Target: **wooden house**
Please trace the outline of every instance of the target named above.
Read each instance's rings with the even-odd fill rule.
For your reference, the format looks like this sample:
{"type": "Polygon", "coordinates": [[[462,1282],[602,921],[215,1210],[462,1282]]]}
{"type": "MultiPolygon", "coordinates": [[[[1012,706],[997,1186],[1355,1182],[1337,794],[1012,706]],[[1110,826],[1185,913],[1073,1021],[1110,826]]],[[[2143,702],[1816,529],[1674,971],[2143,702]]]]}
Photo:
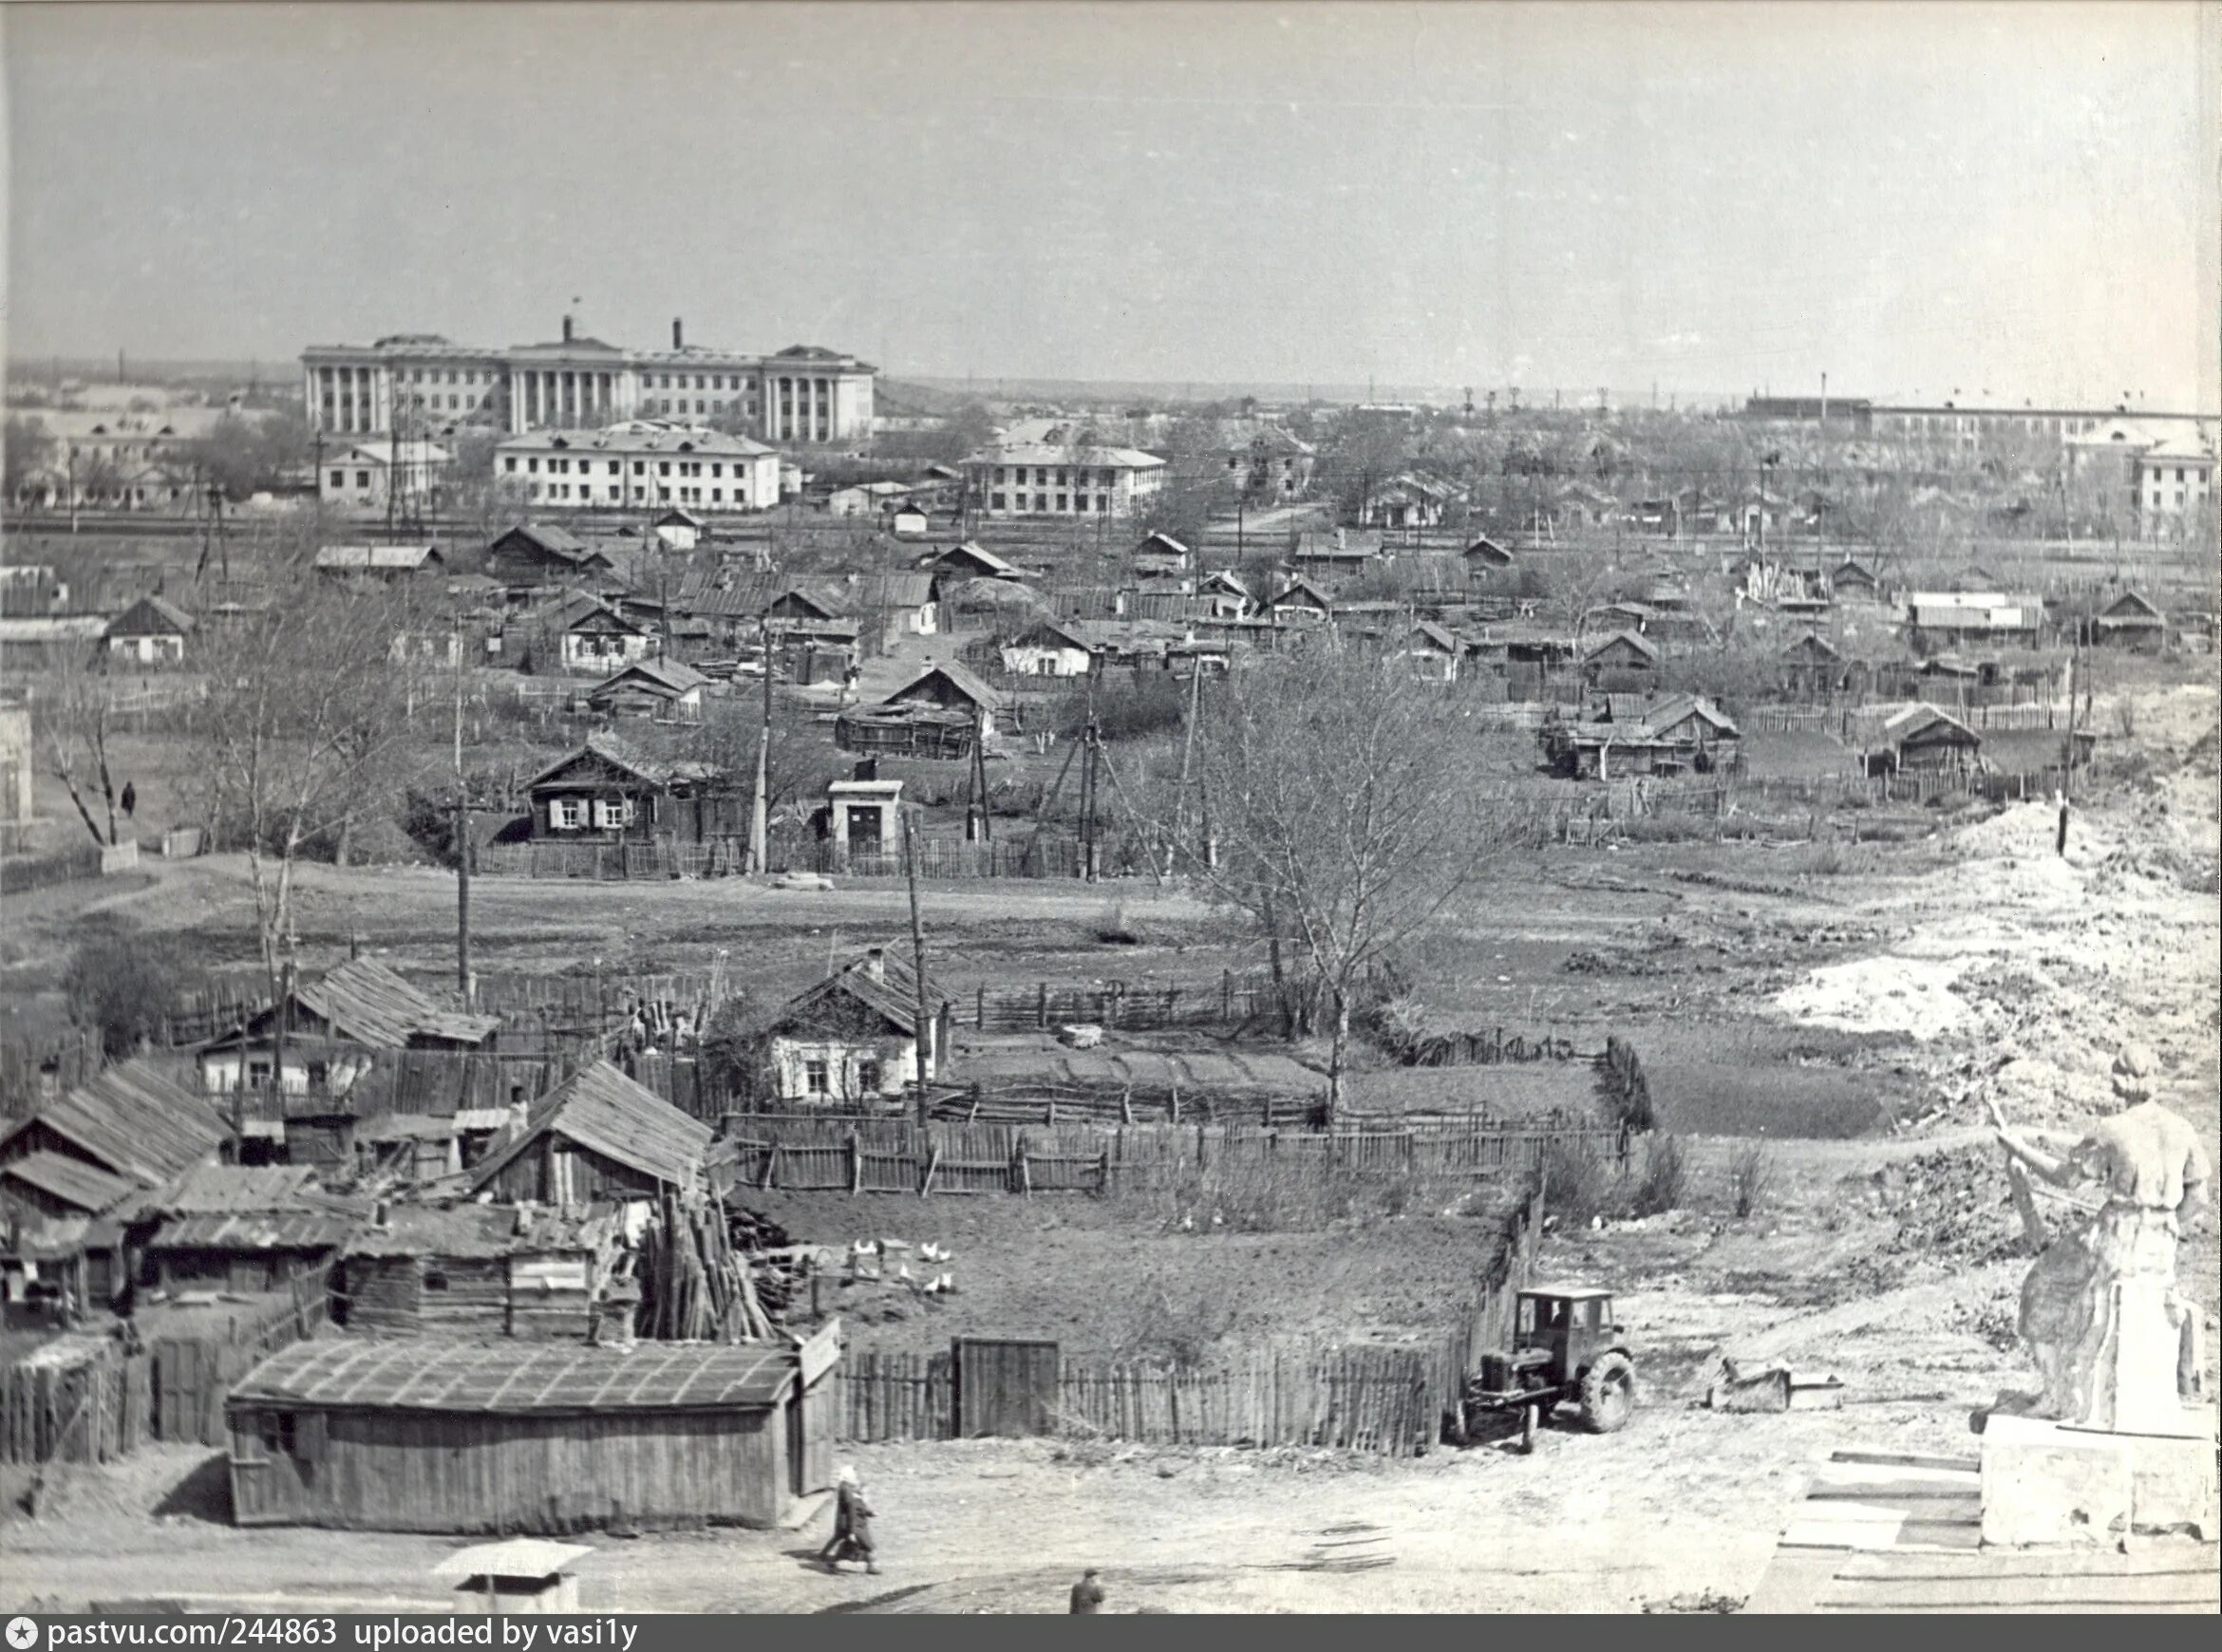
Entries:
{"type": "Polygon", "coordinates": [[[1870,772],[1894,770],[1943,773],[1962,772],[1981,767],[1982,736],[1940,707],[1924,703],[1897,709],[1872,721],[1861,742],[1870,772]]]}
{"type": "Polygon", "coordinates": [[[639,1343],[627,1347],[344,1337],[298,1342],[264,1360],[235,1385],[227,1403],[234,1520],[241,1526],[301,1525],[362,1530],[553,1534],[608,1526],[635,1530],[710,1524],[776,1528],[800,1499],[831,1485],[840,1335],[836,1322],[800,1344],[639,1343]]]}
{"type": "Polygon", "coordinates": [[[531,835],[537,840],[603,842],[650,841],[663,836],[696,842],[721,829],[729,804],[729,791],[718,770],[706,763],[652,758],[612,733],[590,734],[581,746],[534,776],[527,783],[532,812],[531,835]]]}
{"type": "Polygon", "coordinates": [[[335,1289],[339,1323],[359,1335],[443,1335],[588,1342],[606,1330],[612,1342],[630,1338],[638,1297],[631,1280],[620,1279],[625,1235],[621,1211],[473,1204],[450,1206],[399,1205],[381,1207],[343,1248],[335,1289]]]}
{"type": "Polygon", "coordinates": [[[1334,612],[1333,602],[1323,590],[1307,577],[1298,575],[1264,604],[1264,613],[1276,625],[1316,626],[1331,623],[1334,612]]]}
{"type": "Polygon", "coordinates": [[[962,579],[983,578],[1019,581],[1026,577],[1020,568],[973,542],[968,541],[946,551],[932,558],[925,565],[927,571],[946,578],[962,579]]]}
{"type": "Polygon", "coordinates": [[[1573,779],[1608,780],[1640,775],[1676,775],[1732,771],[1742,766],[1740,729],[1714,704],[1694,695],[1677,695],[1655,701],[1615,694],[1607,696],[1602,717],[1547,723],[1537,736],[1547,760],[1556,772],[1573,779]]]}
{"type": "Polygon", "coordinates": [[[923,537],[930,530],[930,520],[927,509],[922,503],[913,499],[898,505],[889,516],[889,530],[898,538],[923,537]]]}
{"type": "MultiPolygon", "coordinates": [[[[876,947],[786,1004],[764,1028],[764,1041],[777,1092],[783,1100],[814,1105],[897,1097],[919,1080],[919,984],[913,968],[876,947]]],[[[924,1079],[931,1082],[942,1068],[951,1028],[950,1002],[929,979],[924,991],[927,1014],[923,1054],[924,1079]]]]}
{"type": "Polygon", "coordinates": [[[524,1131],[494,1151],[471,1174],[472,1189],[508,1202],[570,1205],[653,1197],[662,1188],[687,1188],[698,1181],[712,1135],[710,1128],[627,1077],[609,1061],[597,1060],[532,1103],[524,1131]]]}
{"type": "Polygon", "coordinates": [[[1457,486],[1430,478],[1406,472],[1370,488],[1361,505],[1360,521],[1366,526],[1396,530],[1424,529],[1440,526],[1450,509],[1461,496],[1457,486]]]}
{"type": "Polygon", "coordinates": [[[605,554],[560,526],[529,523],[514,527],[493,539],[487,549],[485,563],[488,573],[510,586],[558,584],[581,579],[590,583],[617,572],[614,562],[605,554]]]}
{"type": "Polygon", "coordinates": [[[1461,560],[1470,579],[1478,579],[1512,569],[1515,559],[1514,553],[1488,535],[1476,535],[1461,551],[1461,560]]]}
{"type": "Polygon", "coordinates": [[[365,1204],[322,1192],[311,1167],[216,1165],[197,1168],[145,1200],[141,1214],[152,1227],[143,1244],[143,1283],[170,1291],[209,1289],[237,1292],[269,1291],[330,1262],[368,1211],[365,1204]]]}
{"type": "Polygon", "coordinates": [[[1419,680],[1449,684],[1458,680],[1462,652],[1459,639],[1434,621],[1421,620],[1411,626],[1403,641],[1402,655],[1412,674],[1419,680]]]}
{"type": "Polygon", "coordinates": [[[1783,691],[1789,697],[1817,700],[1831,697],[1841,688],[1845,665],[1842,655],[1835,646],[1817,633],[1807,631],[1790,641],[1779,651],[1779,666],[1783,691]]]}
{"type": "Polygon", "coordinates": [[[147,1058],[137,1058],[109,1067],[0,1135],[0,1165],[48,1151],[149,1188],[163,1185],[195,1165],[214,1162],[229,1134],[220,1112],[204,1098],[164,1075],[147,1058]]]}
{"type": "Polygon", "coordinates": [[[203,1046],[197,1056],[204,1092],[218,1096],[241,1090],[345,1096],[370,1065],[376,1052],[406,1050],[473,1051],[494,1048],[499,1018],[463,1013],[432,999],[383,963],[358,958],[343,962],[313,980],[295,982],[279,1004],[267,1008],[203,1046]],[[276,1072],[281,1032],[285,1049],[283,1074],[276,1072]]]}
{"type": "Polygon", "coordinates": [[[1196,596],[1210,603],[1210,618],[1240,618],[1249,614],[1256,602],[1247,583],[1235,573],[1225,569],[1205,573],[1196,585],[1196,596]]]}
{"type": "Polygon", "coordinates": [[[2165,615],[2152,601],[2134,590],[2126,590],[2094,613],[2089,627],[2090,640],[2094,645],[2125,648],[2143,652],[2158,651],[2164,647],[2168,629],[2165,615]]]}
{"type": "Polygon", "coordinates": [[[655,537],[667,548],[681,551],[691,551],[697,548],[706,527],[706,519],[684,508],[674,506],[657,516],[651,525],[655,537]]]}
{"type": "Polygon", "coordinates": [[[1003,697],[961,664],[952,661],[928,666],[878,702],[882,708],[925,707],[961,715],[977,726],[983,738],[992,739],[996,732],[995,718],[1004,708],[1003,697]]]}
{"type": "Polygon", "coordinates": [[[1836,603],[1877,604],[1883,599],[1882,588],[1875,574],[1857,559],[1848,557],[1829,573],[1828,581],[1836,603]]]}
{"type": "Polygon", "coordinates": [[[1660,656],[1658,648],[1643,635],[1631,630],[1619,630],[1610,634],[1591,646],[1583,655],[1582,667],[1586,677],[1602,684],[1624,679],[1648,679],[1656,675],[1660,656]]]}
{"type": "Polygon", "coordinates": [[[1084,677],[1094,666],[1097,654],[1090,639],[1079,629],[1081,624],[1045,615],[1026,627],[1000,647],[999,654],[1005,670],[1013,675],[1058,677],[1084,677]]]}
{"type": "Polygon", "coordinates": [[[556,638],[559,667],[569,673],[598,674],[648,658],[655,651],[655,642],[648,630],[598,598],[582,594],[565,600],[548,619],[546,628],[556,638]]]}
{"type": "Polygon", "coordinates": [[[1334,582],[1355,577],[1383,557],[1383,535],[1379,531],[1338,527],[1330,529],[1301,529],[1290,535],[1288,560],[1297,573],[1334,582]]]}
{"type": "Polygon", "coordinates": [[[198,627],[196,619],[160,595],[143,595],[108,622],[101,632],[110,663],[150,666],[176,664],[183,660],[189,639],[198,627]]]}
{"type": "Polygon", "coordinates": [[[711,680],[692,666],[671,659],[650,658],[631,663],[589,691],[585,698],[592,711],[616,718],[643,718],[666,723],[694,723],[702,720],[704,694],[711,680]]]}

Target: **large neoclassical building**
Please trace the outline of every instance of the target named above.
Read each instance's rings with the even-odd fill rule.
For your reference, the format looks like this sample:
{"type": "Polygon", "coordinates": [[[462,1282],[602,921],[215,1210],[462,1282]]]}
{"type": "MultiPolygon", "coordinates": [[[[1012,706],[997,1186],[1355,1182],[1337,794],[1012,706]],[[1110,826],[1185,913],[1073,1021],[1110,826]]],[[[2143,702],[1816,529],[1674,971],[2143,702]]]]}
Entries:
{"type": "Polygon", "coordinates": [[[366,346],[312,346],[302,354],[307,415],[311,427],[348,436],[390,433],[398,414],[412,432],[442,434],[471,425],[515,434],[542,429],[599,428],[638,418],[702,423],[714,420],[770,442],[791,444],[849,442],[873,431],[875,366],[837,351],[800,344],[764,357],[687,345],[675,319],[669,349],[624,348],[577,333],[566,315],[560,339],[499,350],[460,345],[435,334],[396,334],[366,346]]]}

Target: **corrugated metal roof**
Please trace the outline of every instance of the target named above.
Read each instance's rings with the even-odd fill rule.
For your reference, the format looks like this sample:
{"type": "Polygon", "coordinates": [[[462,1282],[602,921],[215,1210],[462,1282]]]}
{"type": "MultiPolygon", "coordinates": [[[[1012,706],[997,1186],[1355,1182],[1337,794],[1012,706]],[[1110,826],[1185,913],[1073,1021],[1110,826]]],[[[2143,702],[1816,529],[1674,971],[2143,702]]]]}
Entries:
{"type": "Polygon", "coordinates": [[[111,1172],[133,1177],[149,1186],[158,1185],[214,1154],[229,1133],[208,1098],[163,1077],[142,1057],[108,1068],[15,1128],[20,1131],[36,1121],[80,1149],[83,1155],[111,1172]]]}
{"type": "Polygon", "coordinates": [[[763,1408],[777,1403],[797,1377],[797,1356],[787,1345],[643,1342],[627,1349],[551,1343],[461,1343],[429,1339],[388,1341],[334,1338],[295,1342],[256,1365],[231,1391],[235,1405],[292,1404],[340,1410],[386,1409],[491,1415],[763,1408]]]}
{"type": "Polygon", "coordinates": [[[549,1133],[665,1183],[683,1186],[692,1182],[714,1134],[710,1128],[631,1079],[606,1061],[595,1061],[534,1103],[525,1134],[478,1167],[472,1185],[481,1188],[530,1145],[549,1133]]]}
{"type": "Polygon", "coordinates": [[[12,1178],[89,1214],[102,1213],[141,1190],[140,1184],[53,1150],[41,1150],[0,1167],[0,1178],[12,1178]]]}

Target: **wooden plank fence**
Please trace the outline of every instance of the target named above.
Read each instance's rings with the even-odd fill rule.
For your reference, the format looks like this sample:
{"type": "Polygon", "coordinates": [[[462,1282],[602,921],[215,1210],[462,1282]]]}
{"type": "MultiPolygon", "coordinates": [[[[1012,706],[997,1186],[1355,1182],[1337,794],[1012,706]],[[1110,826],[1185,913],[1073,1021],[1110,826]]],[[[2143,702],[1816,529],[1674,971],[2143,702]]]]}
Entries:
{"type": "Polygon", "coordinates": [[[121,1342],[107,1340],[73,1364],[35,1359],[0,1368],[0,1463],[108,1462],[151,1440],[217,1446],[229,1441],[223,1410],[231,1388],[268,1353],[313,1334],[329,1318],[330,1268],[301,1274],[292,1281],[286,1299],[254,1314],[230,1317],[201,1335],[158,1337],[128,1352],[121,1342]]]}
{"type": "MultiPolygon", "coordinates": [[[[1062,1362],[1050,1423],[1058,1436],[1162,1445],[1338,1448],[1403,1456],[1430,1451],[1439,1443],[1445,1401],[1442,1361],[1433,1348],[1350,1346],[1315,1354],[1269,1349],[1242,1350],[1208,1367],[1182,1369],[1143,1362],[1062,1362]]],[[[854,1443],[952,1438],[956,1433],[957,1380],[952,1356],[851,1350],[842,1361],[839,1437],[854,1443]]]]}
{"type": "Polygon", "coordinates": [[[873,1120],[785,1120],[769,1129],[763,1118],[743,1118],[722,1147],[737,1188],[820,1192],[936,1194],[1081,1192],[1105,1194],[1233,1166],[1319,1177],[1435,1177],[1497,1180],[1535,1175],[1554,1144],[1592,1153],[1624,1173],[1637,1143],[1628,1133],[1566,1118],[1535,1128],[1475,1120],[1326,1132],[1204,1125],[1064,1126],[1049,1128],[873,1120]]]}

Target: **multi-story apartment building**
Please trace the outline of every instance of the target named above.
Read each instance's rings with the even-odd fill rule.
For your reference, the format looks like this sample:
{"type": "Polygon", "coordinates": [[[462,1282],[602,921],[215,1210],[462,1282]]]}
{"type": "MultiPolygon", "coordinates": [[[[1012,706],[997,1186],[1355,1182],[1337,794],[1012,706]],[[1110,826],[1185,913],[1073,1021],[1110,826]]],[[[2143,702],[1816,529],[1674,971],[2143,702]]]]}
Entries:
{"type": "Polygon", "coordinates": [[[313,346],[303,352],[304,392],[310,423],[317,429],[349,436],[389,432],[398,417],[411,429],[437,435],[474,425],[515,434],[549,428],[597,428],[641,417],[732,423],[767,441],[800,444],[860,441],[873,433],[876,366],[841,352],[801,344],[767,356],[687,345],[676,320],[669,349],[631,349],[577,333],[568,316],[557,340],[502,349],[461,346],[433,334],[396,334],[367,346],[313,346]]]}
{"type": "Polygon", "coordinates": [[[776,505],[781,497],[779,455],[754,440],[681,422],[634,419],[593,430],[542,430],[508,437],[495,448],[496,484],[523,502],[559,509],[622,510],[674,505],[704,513],[758,510],[776,505]]]}
{"type": "Polygon", "coordinates": [[[1951,401],[1934,404],[1884,404],[1859,398],[1751,397],[1742,414],[1745,422],[1777,426],[1821,425],[1891,443],[1919,447],[1973,460],[2006,450],[2032,461],[2062,459],[2077,438],[2087,438],[2122,420],[2150,433],[2156,441],[2178,436],[2213,441],[2219,421],[2212,414],[2132,411],[2124,404],[2109,409],[2023,406],[1962,406],[1951,401]]]}
{"type": "Polygon", "coordinates": [[[2134,484],[2138,519],[2146,537],[2180,537],[2196,533],[2202,524],[2213,520],[2215,456],[2211,447],[2180,435],[2153,445],[2138,455],[2134,484]]]}
{"type": "Polygon", "coordinates": [[[970,454],[962,463],[973,509],[991,516],[1129,516],[1163,488],[1165,460],[1137,449],[1094,444],[1089,432],[1065,440],[1009,441],[970,454]]]}

